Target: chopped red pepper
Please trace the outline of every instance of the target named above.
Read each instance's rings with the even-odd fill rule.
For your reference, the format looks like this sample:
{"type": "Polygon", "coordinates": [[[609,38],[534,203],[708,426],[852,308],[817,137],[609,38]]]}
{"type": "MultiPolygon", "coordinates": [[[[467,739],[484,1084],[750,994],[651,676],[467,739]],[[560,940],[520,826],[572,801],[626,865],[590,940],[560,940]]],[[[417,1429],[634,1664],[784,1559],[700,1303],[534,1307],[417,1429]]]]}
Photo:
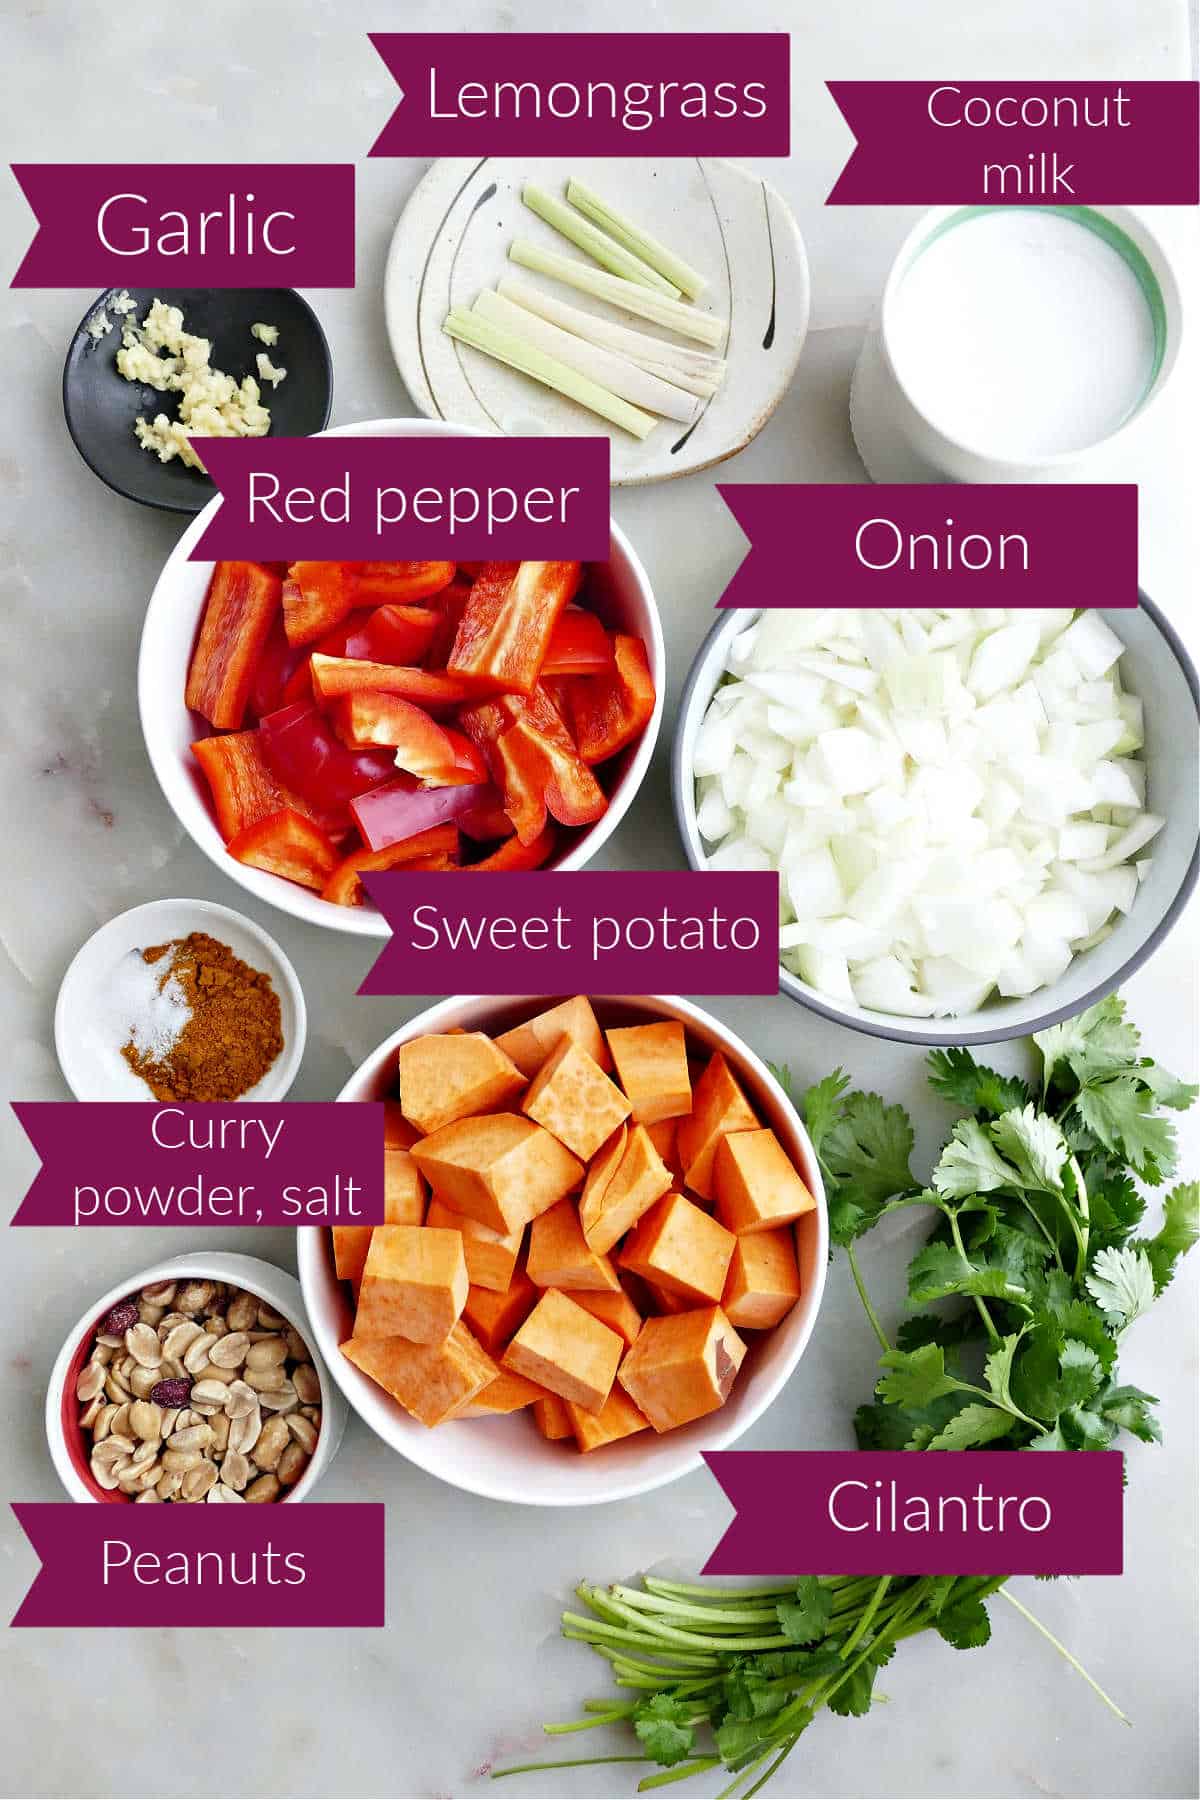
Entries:
{"type": "Polygon", "coordinates": [[[597,674],[611,669],[614,661],[613,641],[597,616],[582,609],[573,607],[565,610],[556,623],[542,667],[542,677],[597,674]]]}
{"type": "Polygon", "coordinates": [[[453,562],[416,561],[412,562],[371,562],[345,565],[352,583],[356,606],[374,606],[411,603],[436,594],[447,587],[454,578],[456,566],[453,562]]]}
{"type": "Polygon", "coordinates": [[[289,641],[296,646],[314,642],[331,630],[355,609],[353,588],[344,565],[336,562],[299,561],[292,563],[283,591],[283,605],[285,624],[289,641]]]}
{"type": "Polygon", "coordinates": [[[438,623],[428,648],[427,661],[429,667],[443,670],[450,655],[462,616],[471,594],[471,581],[463,579],[461,571],[453,582],[436,597],[438,623]]]}
{"type": "Polygon", "coordinates": [[[640,736],[653,714],[656,696],[644,643],[638,638],[617,634],[614,644],[615,664],[611,673],[570,679],[564,684],[568,695],[569,713],[580,755],[589,765],[606,761],[640,736]]]}
{"type": "Polygon", "coordinates": [[[267,716],[259,726],[265,760],[280,782],[302,797],[310,814],[327,830],[335,833],[350,824],[350,802],[358,795],[389,780],[394,774],[394,762],[388,751],[350,750],[337,739],[324,716],[313,705],[295,704],[267,716]]]}
{"type": "Polygon", "coordinates": [[[365,897],[361,882],[362,873],[404,867],[451,866],[451,859],[457,854],[458,836],[456,828],[450,824],[440,824],[380,849],[357,851],[346,857],[335,869],[322,890],[322,897],[336,904],[362,905],[365,897]]]}
{"type": "Polygon", "coordinates": [[[459,865],[461,872],[516,872],[533,870],[543,865],[555,850],[556,834],[553,826],[547,826],[545,830],[529,844],[524,844],[515,835],[480,862],[459,865]]]}
{"type": "Polygon", "coordinates": [[[340,860],[338,850],[328,835],[309,819],[294,810],[284,808],[242,829],[227,843],[228,852],[240,861],[317,890],[323,889],[340,860]]]}
{"type": "Polygon", "coordinates": [[[278,575],[261,563],[222,561],[214,564],[200,629],[191,659],[185,695],[186,705],[220,729],[239,729],[253,687],[258,660],[280,606],[282,584],[278,575]]]}
{"type": "Polygon", "coordinates": [[[491,782],[423,788],[410,775],[401,777],[360,796],[352,803],[351,812],[365,842],[371,850],[380,850],[430,828],[454,820],[481,807],[491,807],[499,802],[499,794],[491,782]]]}
{"type": "Polygon", "coordinates": [[[209,737],[194,742],[191,748],[208,782],[218,827],[226,842],[251,825],[285,807],[304,813],[305,803],[285,788],[266,761],[262,733],[255,730],[209,737]]]}
{"type": "Polygon", "coordinates": [[[258,659],[249,701],[249,710],[255,718],[260,718],[290,702],[289,689],[295,689],[298,675],[302,675],[304,685],[300,690],[301,696],[311,699],[311,685],[305,664],[307,659],[304,649],[289,644],[281,612],[277,612],[271,624],[269,632],[258,659]]]}
{"type": "Polygon", "coordinates": [[[580,756],[563,719],[540,684],[528,699],[507,695],[462,711],[459,722],[487,756],[493,777],[504,795],[504,805],[523,844],[532,844],[545,829],[547,811],[563,825],[578,826],[594,823],[607,810],[607,797],[580,756]]]}
{"type": "Polygon", "coordinates": [[[487,780],[487,766],[473,744],[461,734],[439,726],[423,709],[397,696],[378,693],[348,695],[334,703],[331,719],[340,739],[352,748],[391,747],[395,752],[395,765],[436,785],[475,783],[487,780]]]}
{"type": "Polygon", "coordinates": [[[314,651],[310,665],[314,690],[321,701],[326,702],[347,694],[373,692],[390,693],[427,705],[452,705],[469,697],[464,683],[447,675],[416,668],[355,659],[334,657],[314,651]]]}
{"type": "Polygon", "coordinates": [[[495,797],[495,804],[475,806],[471,811],[459,816],[457,822],[462,833],[474,841],[484,843],[505,839],[514,835],[514,825],[500,803],[500,796],[493,787],[490,791],[495,797]]]}
{"type": "Polygon", "coordinates": [[[469,679],[475,692],[510,692],[531,693],[538,679],[557,619],[579,588],[583,573],[580,562],[487,563],[474,583],[447,665],[447,673],[469,679]]]}

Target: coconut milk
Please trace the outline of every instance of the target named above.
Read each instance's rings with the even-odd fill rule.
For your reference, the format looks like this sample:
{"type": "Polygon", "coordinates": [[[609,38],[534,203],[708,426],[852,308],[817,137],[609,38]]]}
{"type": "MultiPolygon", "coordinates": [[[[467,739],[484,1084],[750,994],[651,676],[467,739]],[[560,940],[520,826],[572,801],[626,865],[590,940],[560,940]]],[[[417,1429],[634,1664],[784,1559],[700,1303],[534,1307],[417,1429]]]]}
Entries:
{"type": "Polygon", "coordinates": [[[885,334],[893,365],[911,400],[938,430],[978,453],[1014,461],[1081,451],[1107,437],[1137,410],[1153,382],[1162,351],[1146,286],[1154,277],[1137,272],[1138,253],[1129,242],[1098,218],[1094,227],[1067,209],[997,208],[959,213],[918,250],[890,300],[885,334]]]}

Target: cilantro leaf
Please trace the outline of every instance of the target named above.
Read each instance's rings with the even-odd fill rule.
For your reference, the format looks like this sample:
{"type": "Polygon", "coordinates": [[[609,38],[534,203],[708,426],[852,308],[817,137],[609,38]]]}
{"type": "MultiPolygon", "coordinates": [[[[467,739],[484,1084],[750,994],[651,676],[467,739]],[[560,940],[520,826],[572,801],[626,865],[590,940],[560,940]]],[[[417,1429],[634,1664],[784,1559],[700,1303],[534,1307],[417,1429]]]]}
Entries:
{"type": "Polygon", "coordinates": [[[1163,1223],[1153,1238],[1136,1240],[1130,1247],[1145,1254],[1151,1266],[1156,1294],[1164,1290],[1172,1278],[1177,1261],[1192,1248],[1200,1237],[1200,1183],[1192,1182],[1179,1185],[1166,1196],[1163,1205],[1163,1223]]]}
{"type": "Polygon", "coordinates": [[[1084,1283],[1101,1309],[1119,1330],[1123,1330],[1152,1305],[1156,1295],[1153,1267],[1146,1253],[1128,1246],[1121,1249],[1103,1249],[1095,1257],[1084,1283]]]}
{"type": "Polygon", "coordinates": [[[857,1446],[865,1450],[899,1450],[923,1448],[928,1440],[945,1426],[966,1405],[967,1395],[955,1393],[940,1397],[924,1408],[906,1407],[880,1402],[859,1407],[853,1417],[857,1446]]]}
{"type": "Polygon", "coordinates": [[[959,1600],[942,1610],[937,1616],[936,1628],[940,1636],[955,1649],[969,1649],[987,1644],[991,1635],[990,1619],[982,1599],[972,1597],[959,1600]]]}
{"type": "Polygon", "coordinates": [[[723,1678],[722,1689],[727,1710],[726,1717],[737,1721],[749,1721],[771,1716],[792,1698],[785,1688],[770,1685],[764,1673],[753,1667],[743,1667],[732,1671],[723,1678]]]}
{"type": "Polygon", "coordinates": [[[896,1332],[897,1349],[907,1351],[914,1351],[929,1343],[939,1345],[946,1349],[973,1341],[983,1334],[983,1326],[976,1309],[968,1309],[953,1317],[944,1317],[931,1313],[912,1316],[901,1323],[896,1332]]]}
{"type": "Polygon", "coordinates": [[[986,1129],[976,1119],[962,1119],[954,1126],[951,1136],[932,1175],[932,1185],[944,1199],[960,1199],[971,1195],[1022,1185],[1017,1172],[997,1151],[986,1129]]]}
{"type": "Polygon", "coordinates": [[[714,1733],[716,1748],[727,1768],[734,1769],[745,1764],[755,1752],[763,1747],[770,1728],[755,1720],[742,1720],[731,1717],[723,1722],[714,1733]]]}
{"type": "Polygon", "coordinates": [[[1114,993],[1075,1017],[1034,1035],[1034,1042],[1043,1057],[1045,1090],[1050,1090],[1061,1067],[1065,1066],[1081,1087],[1097,1076],[1128,1068],[1137,1061],[1140,1038],[1136,1028],[1125,1020],[1125,1003],[1114,993]]]}
{"type": "Polygon", "coordinates": [[[1022,1331],[1005,1336],[998,1347],[989,1354],[985,1361],[984,1374],[989,1389],[999,1403],[1011,1411],[1012,1404],[1010,1388],[1014,1356],[1025,1333],[1024,1327],[1022,1331]]]}
{"type": "Polygon", "coordinates": [[[860,1664],[831,1696],[827,1703],[830,1711],[839,1716],[864,1716],[870,1709],[875,1679],[880,1669],[891,1658],[895,1648],[894,1643],[882,1646],[860,1664]]]}
{"type": "Polygon", "coordinates": [[[1006,1112],[990,1127],[990,1136],[995,1146],[1017,1170],[1023,1187],[1058,1193],[1063,1190],[1063,1169],[1069,1154],[1062,1132],[1055,1120],[1028,1104],[1023,1109],[1006,1112]]]}
{"type": "Polygon", "coordinates": [[[966,1406],[939,1432],[927,1441],[925,1449],[952,1451],[976,1448],[1008,1435],[1017,1423],[1010,1413],[984,1403],[973,1403],[966,1406]]]}
{"type": "Polygon", "coordinates": [[[1112,1387],[1103,1397],[1098,1409],[1103,1418],[1145,1442],[1161,1442],[1162,1434],[1156,1416],[1149,1409],[1157,1403],[1157,1398],[1133,1387],[1112,1387]]]}
{"type": "Polygon", "coordinates": [[[927,1344],[913,1351],[890,1350],[880,1358],[880,1366],[889,1371],[878,1381],[876,1391],[884,1403],[924,1407],[934,1400],[957,1390],[961,1384],[945,1372],[943,1348],[933,1344],[927,1344]]]}
{"type": "Polygon", "coordinates": [[[1133,1073],[1113,1075],[1098,1084],[1082,1088],[1073,1102],[1074,1109],[1099,1142],[1130,1165],[1139,1176],[1155,1185],[1174,1170],[1176,1154],[1174,1128],[1170,1121],[1156,1116],[1154,1096],[1133,1073]]]}
{"type": "Polygon", "coordinates": [[[1181,1111],[1189,1108],[1200,1094],[1200,1086],[1183,1082],[1169,1071],[1149,1059],[1143,1059],[1138,1068],[1139,1077],[1149,1089],[1158,1105],[1181,1111]]]}
{"type": "Polygon", "coordinates": [[[1117,1247],[1124,1243],[1144,1215],[1146,1205],[1127,1170],[1100,1155],[1089,1160],[1085,1173],[1090,1219],[1090,1243],[1092,1248],[1117,1247]]]}
{"type": "Polygon", "coordinates": [[[953,1295],[973,1295],[1018,1301],[1025,1297],[1026,1289],[1003,1267],[982,1259],[968,1262],[965,1266],[955,1247],[940,1240],[926,1245],[910,1262],[908,1273],[908,1292],[910,1301],[917,1305],[953,1295]]]}
{"type": "Polygon", "coordinates": [[[1064,1409],[1057,1422],[1065,1447],[1073,1450],[1094,1451],[1106,1449],[1116,1435],[1117,1427],[1115,1423],[1092,1410],[1081,1406],[1073,1406],[1064,1409]]]}
{"type": "Polygon", "coordinates": [[[846,1079],[839,1070],[808,1091],[805,1102],[806,1121],[827,1183],[831,1237],[835,1243],[847,1245],[873,1224],[886,1201],[915,1186],[909,1162],[913,1146],[913,1129],[906,1110],[898,1105],[886,1107],[878,1094],[859,1091],[844,1095],[846,1079]]]}
{"type": "MultiPolygon", "coordinates": [[[[803,1099],[802,1108],[808,1131],[816,1152],[820,1156],[824,1141],[839,1116],[841,1098],[850,1085],[850,1077],[839,1067],[807,1090],[803,1099]]],[[[792,1087],[790,1071],[772,1064],[767,1065],[790,1096],[792,1087]]]]}
{"type": "MultiPolygon", "coordinates": [[[[1012,1390],[1015,1403],[1026,1413],[1052,1423],[1066,1407],[1089,1401],[1099,1392],[1105,1381],[1105,1365],[1095,1349],[1075,1338],[1065,1338],[1057,1325],[1042,1323],[1033,1327],[1022,1346],[1013,1371],[1012,1390]]],[[[1105,1332],[1106,1343],[1112,1343],[1105,1332]]]]}
{"type": "Polygon", "coordinates": [[[680,1700],[665,1692],[658,1692],[640,1704],[633,1716],[634,1731],[650,1757],[663,1766],[672,1766],[685,1758],[694,1747],[695,1733],[690,1721],[696,1710],[694,1702],[680,1700]]]}
{"type": "Polygon", "coordinates": [[[832,1612],[832,1594],[814,1576],[800,1578],[793,1598],[781,1599],[776,1602],[776,1611],[781,1632],[792,1644],[803,1645],[817,1642],[826,1635],[832,1612]]]}
{"type": "Polygon", "coordinates": [[[989,1067],[979,1064],[966,1048],[948,1048],[931,1051],[927,1057],[930,1086],[945,1099],[974,1111],[998,1115],[1011,1109],[1024,1107],[1030,1098],[1026,1083],[1015,1077],[1005,1077],[989,1067]]]}

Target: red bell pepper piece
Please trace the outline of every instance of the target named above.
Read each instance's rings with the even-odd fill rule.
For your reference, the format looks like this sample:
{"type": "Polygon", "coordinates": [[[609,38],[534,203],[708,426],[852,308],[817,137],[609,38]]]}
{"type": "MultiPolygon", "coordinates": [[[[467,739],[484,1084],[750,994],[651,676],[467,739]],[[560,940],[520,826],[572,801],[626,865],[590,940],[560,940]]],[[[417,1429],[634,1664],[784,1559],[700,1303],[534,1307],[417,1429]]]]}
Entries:
{"type": "Polygon", "coordinates": [[[583,575],[580,562],[556,562],[489,563],[485,565],[472,588],[447,665],[447,673],[469,679],[476,693],[503,692],[531,693],[539,676],[556,622],[578,589],[583,575]]]}
{"type": "Polygon", "coordinates": [[[346,565],[352,582],[356,606],[403,605],[437,594],[453,580],[456,568],[453,562],[427,561],[408,562],[370,562],[346,565]]]}
{"type": "Polygon", "coordinates": [[[352,585],[344,564],[333,562],[299,561],[291,564],[288,578],[283,586],[283,608],[285,625],[289,642],[297,646],[316,642],[353,611],[356,604],[352,585]]]}
{"type": "Polygon", "coordinates": [[[378,850],[359,850],[346,857],[335,869],[322,890],[322,898],[341,905],[362,905],[365,897],[360,878],[363,873],[405,866],[420,868],[453,866],[452,859],[457,855],[458,831],[452,824],[440,824],[378,850]]]}
{"type": "Polygon", "coordinates": [[[523,844],[532,844],[545,829],[547,812],[564,825],[581,826],[595,822],[607,808],[607,797],[578,753],[566,725],[544,689],[539,685],[528,699],[508,695],[462,711],[459,722],[487,756],[493,777],[504,795],[504,805],[523,844]]]}
{"type": "Polygon", "coordinates": [[[471,581],[464,579],[461,570],[452,583],[436,597],[438,622],[425,658],[427,666],[433,669],[444,669],[454,643],[462,616],[471,595],[471,581]]]}
{"type": "Polygon", "coordinates": [[[614,658],[613,641],[597,616],[582,609],[573,607],[565,610],[556,623],[542,667],[542,680],[553,676],[590,675],[612,670],[614,658]]]}
{"type": "Polygon", "coordinates": [[[338,740],[324,716],[312,705],[296,704],[269,715],[261,723],[262,750],[268,765],[281,783],[304,799],[308,813],[331,833],[347,828],[350,822],[350,802],[360,794],[389,780],[394,774],[394,762],[388,751],[350,750],[338,740]]]}
{"type": "Polygon", "coordinates": [[[220,730],[240,728],[254,683],[256,666],[280,606],[282,584],[278,575],[260,563],[225,561],[216,563],[209,586],[203,616],[190,664],[185,695],[186,705],[220,730]]]}
{"type": "Polygon", "coordinates": [[[419,606],[381,606],[356,610],[338,627],[323,636],[313,648],[316,652],[330,656],[402,664],[416,664],[424,657],[441,617],[434,608],[419,606]]]}
{"type": "Polygon", "coordinates": [[[256,666],[249,702],[249,710],[257,720],[289,703],[289,689],[295,689],[297,674],[302,674],[305,687],[300,690],[301,696],[311,699],[311,686],[305,666],[307,659],[304,649],[289,645],[281,612],[276,612],[256,666]]]}
{"type": "Polygon", "coordinates": [[[497,802],[492,806],[481,805],[459,816],[457,822],[463,835],[476,842],[485,843],[506,839],[514,835],[514,825],[500,803],[501,796],[493,789],[497,802]]]}
{"type": "Polygon", "coordinates": [[[516,872],[533,870],[543,865],[555,850],[556,834],[553,826],[547,826],[545,830],[529,844],[523,844],[518,837],[513,836],[480,862],[460,865],[460,872],[494,872],[503,871],[516,872]]]}
{"type": "Polygon", "coordinates": [[[339,853],[331,838],[312,821],[294,810],[284,808],[242,829],[227,844],[228,853],[242,862],[278,875],[304,886],[322,890],[339,862],[339,853]]]}
{"type": "Polygon", "coordinates": [[[427,705],[452,705],[469,697],[465,683],[446,675],[416,668],[328,655],[314,651],[310,664],[314,691],[322,703],[350,694],[373,692],[394,694],[427,705]]]}
{"type": "Polygon", "coordinates": [[[638,638],[617,634],[614,644],[615,662],[611,673],[570,679],[564,683],[568,695],[569,713],[581,757],[588,765],[600,764],[639,738],[653,714],[656,696],[644,643],[638,638]]]}
{"type": "Polygon", "coordinates": [[[498,803],[500,796],[491,782],[427,788],[420,786],[412,776],[402,776],[360,796],[351,805],[352,815],[366,844],[371,850],[380,850],[431,828],[454,820],[481,807],[490,807],[498,803]]]}
{"type": "Polygon", "coordinates": [[[304,802],[285,788],[266,761],[262,734],[257,730],[213,736],[194,742],[191,748],[208,782],[218,827],[226,843],[240,832],[281,809],[289,808],[302,813],[308,812],[304,802]]]}
{"type": "Polygon", "coordinates": [[[463,734],[438,726],[422,708],[391,694],[370,693],[346,696],[335,703],[330,718],[341,740],[352,748],[391,747],[395,752],[395,766],[423,778],[430,785],[463,785],[487,780],[487,765],[473,744],[463,734]]]}

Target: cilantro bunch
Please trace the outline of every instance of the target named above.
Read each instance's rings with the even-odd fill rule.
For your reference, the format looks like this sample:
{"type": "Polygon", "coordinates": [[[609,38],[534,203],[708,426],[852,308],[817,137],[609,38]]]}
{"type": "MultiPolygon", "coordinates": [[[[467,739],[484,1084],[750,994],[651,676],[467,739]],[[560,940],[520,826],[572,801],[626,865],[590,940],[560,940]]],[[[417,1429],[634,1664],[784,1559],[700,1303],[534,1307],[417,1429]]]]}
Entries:
{"type": "Polygon", "coordinates": [[[858,1410],[854,1424],[861,1449],[1105,1449],[1124,1431],[1147,1442],[1160,1439],[1154,1396],[1120,1382],[1117,1361],[1122,1334],[1155,1303],[1198,1234],[1198,1185],[1183,1183],[1166,1192],[1157,1231],[1142,1232],[1146,1203],[1138,1186],[1162,1187],[1176,1171],[1176,1142],[1170,1112],[1191,1106],[1198,1092],[1140,1053],[1140,1038],[1119,997],[1113,996],[1031,1040],[1038,1071],[1032,1086],[983,1066],[965,1049],[935,1050],[928,1058],[930,1084],[939,1095],[969,1111],[954,1127],[925,1187],[911,1176],[912,1125],[905,1111],[869,1093],[853,1092],[839,1070],[808,1091],[803,1108],[828,1191],[831,1238],[844,1248],[882,1353],[874,1400],[858,1410]],[[928,1209],[933,1227],[907,1268],[907,1296],[912,1309],[891,1344],[867,1295],[854,1246],[883,1216],[904,1208],[928,1209]]]}
{"type": "MultiPolygon", "coordinates": [[[[809,1089],[802,1104],[826,1189],[832,1243],[842,1248],[881,1353],[875,1393],[854,1417],[860,1448],[947,1451],[977,1448],[1087,1450],[1108,1448],[1123,1431],[1148,1442],[1160,1439],[1154,1396],[1119,1381],[1121,1336],[1153,1304],[1198,1236],[1198,1184],[1182,1183],[1164,1193],[1157,1230],[1145,1232],[1142,1187],[1164,1188],[1176,1170],[1176,1141],[1170,1113],[1190,1107],[1198,1092],[1146,1057],[1120,998],[1113,996],[1032,1039],[1032,1084],[983,1066],[965,1049],[935,1050],[927,1060],[934,1092],[963,1109],[925,1186],[912,1176],[913,1128],[906,1110],[851,1086],[840,1069],[809,1089]],[[907,1269],[908,1315],[891,1341],[867,1292],[855,1246],[884,1216],[911,1207],[931,1213],[931,1229],[907,1269]]],[[[876,1677],[904,1638],[931,1631],[956,1650],[982,1647],[991,1635],[985,1600],[998,1593],[1055,1647],[1119,1718],[1124,1717],[1071,1654],[1005,1587],[1006,1577],[820,1577],[755,1588],[681,1584],[646,1575],[639,1586],[578,1587],[586,1612],[563,1613],[563,1636],[589,1643],[632,1697],[588,1700],[581,1719],[544,1727],[553,1736],[619,1723],[633,1728],[639,1752],[525,1765],[496,1775],[601,1762],[658,1763],[638,1784],[641,1793],[723,1766],[732,1778],[718,1800],[749,1800],[768,1782],[821,1711],[852,1717],[870,1710],[876,1677]]]]}

